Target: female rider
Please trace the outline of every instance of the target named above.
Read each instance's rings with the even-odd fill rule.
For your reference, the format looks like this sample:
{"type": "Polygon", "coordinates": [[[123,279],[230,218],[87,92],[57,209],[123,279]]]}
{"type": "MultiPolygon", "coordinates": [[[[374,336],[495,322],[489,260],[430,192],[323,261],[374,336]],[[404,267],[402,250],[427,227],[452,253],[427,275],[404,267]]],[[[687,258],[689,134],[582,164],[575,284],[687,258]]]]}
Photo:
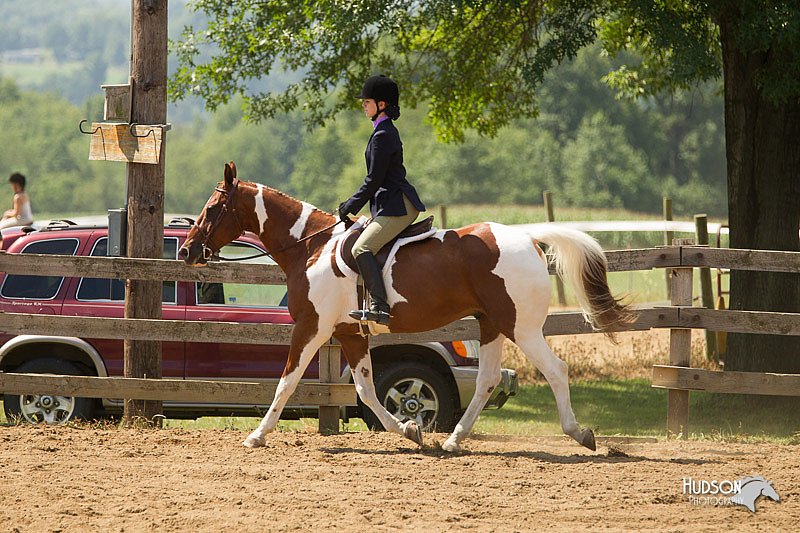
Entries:
{"type": "Polygon", "coordinates": [[[415,189],[406,179],[406,171],[403,165],[403,150],[399,133],[393,122],[400,117],[398,85],[384,74],[367,78],[359,95],[365,115],[372,120],[374,130],[368,142],[365,155],[367,172],[364,182],[355,194],[339,206],[338,213],[343,221],[348,215],[357,213],[369,201],[372,218],[353,246],[353,254],[366,287],[373,300],[369,309],[352,311],[348,314],[359,321],[364,319],[388,326],[390,318],[385,286],[375,255],[380,249],[412,223],[425,208],[415,189]]]}

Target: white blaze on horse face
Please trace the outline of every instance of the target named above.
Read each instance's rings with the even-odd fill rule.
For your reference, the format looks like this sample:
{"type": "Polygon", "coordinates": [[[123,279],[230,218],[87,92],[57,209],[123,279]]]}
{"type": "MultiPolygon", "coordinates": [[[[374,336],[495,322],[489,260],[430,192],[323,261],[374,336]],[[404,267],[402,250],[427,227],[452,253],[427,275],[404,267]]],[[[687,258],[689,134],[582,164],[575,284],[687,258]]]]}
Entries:
{"type": "Polygon", "coordinates": [[[265,187],[261,184],[257,184],[257,190],[255,200],[255,212],[258,218],[259,222],[259,237],[264,231],[264,226],[267,220],[267,215],[265,203],[264,196],[265,187]]]}
{"type": "Polygon", "coordinates": [[[530,236],[519,230],[495,223],[488,223],[500,253],[498,262],[492,272],[503,279],[507,294],[514,303],[516,312],[515,331],[515,338],[520,338],[521,333],[536,327],[541,327],[546,317],[550,296],[551,286],[547,268],[537,253],[530,236]]]}
{"type": "Polygon", "coordinates": [[[315,208],[314,206],[306,202],[302,201],[302,210],[299,217],[290,230],[290,235],[299,240],[302,236],[308,221],[308,219],[315,208]]]}

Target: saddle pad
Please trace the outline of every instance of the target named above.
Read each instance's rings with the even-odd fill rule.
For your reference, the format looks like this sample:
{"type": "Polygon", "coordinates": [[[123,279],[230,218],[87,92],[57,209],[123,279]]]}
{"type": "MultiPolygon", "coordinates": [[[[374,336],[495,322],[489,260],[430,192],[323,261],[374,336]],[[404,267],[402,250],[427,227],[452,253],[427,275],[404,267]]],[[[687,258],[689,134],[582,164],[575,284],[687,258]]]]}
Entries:
{"type": "MultiPolygon", "coordinates": [[[[426,239],[434,235],[439,229],[432,226],[433,216],[411,226],[381,249],[376,256],[377,263],[382,270],[384,277],[387,273],[387,265],[391,265],[393,258],[401,246],[426,239]]],[[[335,250],[335,258],[338,268],[348,277],[358,277],[358,269],[352,253],[353,245],[363,230],[369,219],[362,217],[344,234],[340,237],[335,250]]]]}

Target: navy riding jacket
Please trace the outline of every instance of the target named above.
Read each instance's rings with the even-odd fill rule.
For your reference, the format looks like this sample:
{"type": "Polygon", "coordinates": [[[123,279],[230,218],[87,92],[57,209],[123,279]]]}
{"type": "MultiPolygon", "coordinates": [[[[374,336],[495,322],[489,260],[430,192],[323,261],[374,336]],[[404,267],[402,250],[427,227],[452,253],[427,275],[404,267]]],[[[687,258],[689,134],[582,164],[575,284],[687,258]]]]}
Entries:
{"type": "Polygon", "coordinates": [[[403,199],[404,194],[418,211],[426,211],[414,187],[406,180],[406,171],[403,165],[403,150],[399,133],[392,120],[384,120],[377,125],[370,138],[365,153],[367,172],[364,182],[356,193],[345,202],[344,209],[346,213],[357,214],[368,201],[372,216],[401,216],[407,214],[403,199]]]}

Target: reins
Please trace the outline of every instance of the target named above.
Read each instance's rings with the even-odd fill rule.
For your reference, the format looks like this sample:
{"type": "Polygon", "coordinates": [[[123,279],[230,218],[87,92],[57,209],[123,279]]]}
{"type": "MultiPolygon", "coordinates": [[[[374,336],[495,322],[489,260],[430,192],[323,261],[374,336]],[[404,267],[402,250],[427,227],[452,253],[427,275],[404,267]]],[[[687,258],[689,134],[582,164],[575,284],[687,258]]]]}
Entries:
{"type": "MultiPolygon", "coordinates": [[[[332,224],[305,237],[304,237],[289,245],[273,253],[280,253],[289,249],[296,245],[308,240],[322,233],[331,229],[344,221],[340,220],[332,224]]],[[[249,260],[266,256],[274,259],[272,255],[273,254],[268,251],[249,256],[237,258],[228,258],[220,256],[216,254],[210,258],[213,259],[230,262],[249,260]]]]}

